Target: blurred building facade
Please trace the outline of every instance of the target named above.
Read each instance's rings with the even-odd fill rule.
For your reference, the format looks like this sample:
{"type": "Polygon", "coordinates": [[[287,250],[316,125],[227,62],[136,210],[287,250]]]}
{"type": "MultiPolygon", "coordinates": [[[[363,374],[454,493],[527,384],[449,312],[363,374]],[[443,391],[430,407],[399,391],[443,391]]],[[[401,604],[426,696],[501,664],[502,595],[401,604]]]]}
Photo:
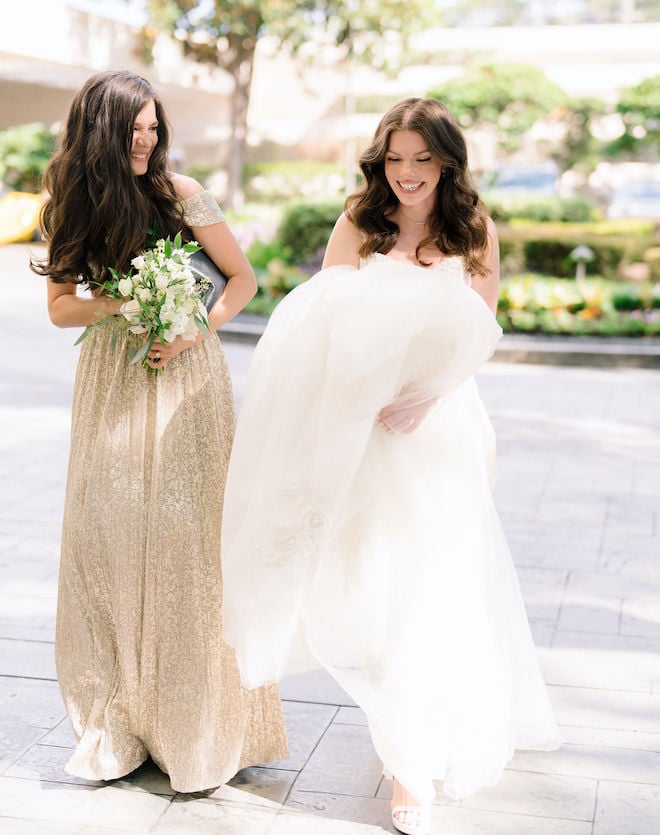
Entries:
{"type": "Polygon", "coordinates": [[[167,114],[174,128],[173,158],[185,164],[217,162],[229,134],[229,107],[233,81],[225,74],[183,59],[177,46],[164,38],[157,44],[152,65],[147,66],[137,56],[137,26],[128,13],[123,20],[120,14],[107,15],[109,3],[57,0],[20,0],[13,5],[10,18],[0,30],[0,129],[11,125],[32,122],[42,122],[49,126],[56,124],[64,117],[74,94],[91,74],[106,69],[129,69],[148,78],[164,101],[167,114]]]}

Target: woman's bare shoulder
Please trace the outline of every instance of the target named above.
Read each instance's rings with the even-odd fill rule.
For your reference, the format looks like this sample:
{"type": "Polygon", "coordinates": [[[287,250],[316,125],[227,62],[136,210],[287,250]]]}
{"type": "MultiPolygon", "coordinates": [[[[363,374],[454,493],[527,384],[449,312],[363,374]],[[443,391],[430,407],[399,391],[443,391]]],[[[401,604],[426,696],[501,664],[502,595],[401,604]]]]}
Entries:
{"type": "Polygon", "coordinates": [[[178,198],[184,200],[204,190],[202,185],[195,179],[186,175],[175,173],[171,173],[170,178],[178,198]]]}
{"type": "Polygon", "coordinates": [[[323,263],[323,268],[340,264],[350,264],[357,267],[359,263],[359,252],[363,238],[363,233],[344,212],[337,220],[328,242],[323,263]]]}

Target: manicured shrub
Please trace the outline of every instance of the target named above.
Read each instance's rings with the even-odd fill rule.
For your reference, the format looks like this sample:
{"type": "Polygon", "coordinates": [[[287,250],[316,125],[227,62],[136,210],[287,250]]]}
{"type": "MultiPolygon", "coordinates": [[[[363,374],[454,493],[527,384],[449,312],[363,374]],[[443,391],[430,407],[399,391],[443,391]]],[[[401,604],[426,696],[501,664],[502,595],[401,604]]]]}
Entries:
{"type": "Polygon", "coordinates": [[[592,250],[594,258],[585,265],[588,274],[605,276],[614,279],[619,278],[621,268],[626,264],[643,259],[645,251],[656,241],[660,245],[660,238],[651,225],[631,227],[631,233],[626,233],[622,227],[614,228],[615,234],[601,224],[576,224],[513,222],[505,226],[498,227],[503,275],[511,274],[522,270],[567,278],[575,276],[576,264],[569,255],[578,245],[585,244],[592,250]]]}
{"type": "MultiPolygon", "coordinates": [[[[567,277],[575,272],[575,265],[570,261],[569,254],[574,248],[573,242],[568,242],[556,239],[546,240],[528,240],[523,243],[525,266],[529,271],[567,277]]],[[[593,262],[588,262],[587,269],[590,273],[595,271],[595,266],[593,262]]]]}
{"type": "Polygon", "coordinates": [[[246,256],[255,270],[265,269],[270,261],[277,259],[286,263],[292,263],[293,259],[293,254],[289,248],[283,246],[277,238],[266,242],[259,240],[254,241],[246,250],[246,256]]]}
{"type": "Polygon", "coordinates": [[[293,263],[302,264],[317,260],[327,245],[328,239],[336,221],[343,209],[343,202],[332,201],[321,203],[299,203],[291,205],[285,209],[277,234],[277,238],[281,247],[290,251],[293,263]]]}
{"type": "Polygon", "coordinates": [[[538,222],[586,222],[594,219],[594,204],[590,201],[581,197],[562,198],[558,196],[528,198],[520,196],[512,197],[504,197],[495,193],[484,192],[482,198],[492,216],[497,222],[505,223],[515,219],[523,219],[538,222]]]}
{"type": "Polygon", "coordinates": [[[32,193],[41,192],[43,174],[55,150],[57,139],[57,135],[40,122],[12,126],[0,131],[0,179],[6,188],[32,193]]]}

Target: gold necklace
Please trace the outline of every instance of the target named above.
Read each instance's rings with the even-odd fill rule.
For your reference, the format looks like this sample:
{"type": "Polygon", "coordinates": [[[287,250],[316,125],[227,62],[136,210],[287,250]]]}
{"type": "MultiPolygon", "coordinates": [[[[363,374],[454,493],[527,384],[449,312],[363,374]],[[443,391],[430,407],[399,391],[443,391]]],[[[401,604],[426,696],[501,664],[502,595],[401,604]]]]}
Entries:
{"type": "Polygon", "coordinates": [[[402,212],[400,212],[401,216],[402,216],[407,220],[414,223],[419,225],[423,225],[427,223],[429,220],[431,216],[429,216],[425,219],[421,221],[409,217],[402,212]]]}

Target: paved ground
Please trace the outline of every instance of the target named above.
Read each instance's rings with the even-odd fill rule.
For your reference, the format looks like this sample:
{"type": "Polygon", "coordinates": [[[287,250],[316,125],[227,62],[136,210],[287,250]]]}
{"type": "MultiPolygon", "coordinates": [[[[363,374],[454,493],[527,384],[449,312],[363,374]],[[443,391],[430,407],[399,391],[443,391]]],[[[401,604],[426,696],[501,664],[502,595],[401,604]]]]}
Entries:
{"type": "MultiPolygon", "coordinates": [[[[498,785],[459,803],[439,798],[434,810],[436,832],[454,835],[656,835],[660,830],[660,370],[578,368],[491,362],[478,378],[499,436],[497,501],[512,546],[549,691],[567,743],[556,753],[518,753],[498,785]]],[[[42,282],[25,270],[25,247],[0,247],[0,782],[0,835],[118,835],[128,833],[175,835],[367,835],[393,831],[388,821],[388,789],[371,746],[362,714],[326,675],[316,674],[282,683],[292,753],[288,760],[241,773],[231,784],[205,796],[174,795],[166,778],[151,766],[112,784],[92,784],[66,775],[62,768],[73,742],[54,676],[53,641],[59,537],[67,456],[75,332],[55,330],[46,319],[42,282]]],[[[226,346],[239,396],[252,346],[230,341],[226,346]]]]}

